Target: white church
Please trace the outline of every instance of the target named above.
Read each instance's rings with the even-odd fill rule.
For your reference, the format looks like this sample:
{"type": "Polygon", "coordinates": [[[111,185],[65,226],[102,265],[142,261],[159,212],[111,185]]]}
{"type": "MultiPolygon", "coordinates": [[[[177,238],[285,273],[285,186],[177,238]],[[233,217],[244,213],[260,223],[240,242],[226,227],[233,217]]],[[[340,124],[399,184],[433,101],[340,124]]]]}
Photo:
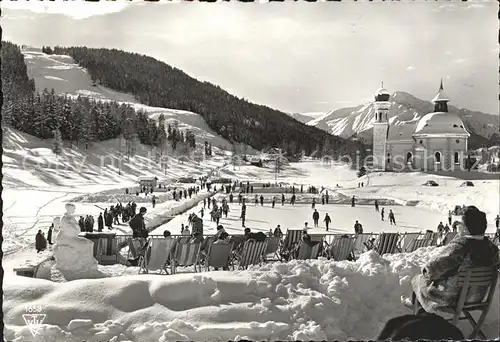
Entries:
{"type": "Polygon", "coordinates": [[[375,109],[373,135],[373,169],[381,171],[426,170],[431,171],[449,171],[464,168],[468,139],[470,135],[465,128],[463,123],[456,114],[448,112],[448,105],[449,99],[444,92],[442,81],[437,95],[431,100],[434,104],[434,112],[424,115],[418,122],[414,122],[395,125],[389,123],[388,113],[391,105],[389,92],[382,87],[375,94],[375,109]]]}

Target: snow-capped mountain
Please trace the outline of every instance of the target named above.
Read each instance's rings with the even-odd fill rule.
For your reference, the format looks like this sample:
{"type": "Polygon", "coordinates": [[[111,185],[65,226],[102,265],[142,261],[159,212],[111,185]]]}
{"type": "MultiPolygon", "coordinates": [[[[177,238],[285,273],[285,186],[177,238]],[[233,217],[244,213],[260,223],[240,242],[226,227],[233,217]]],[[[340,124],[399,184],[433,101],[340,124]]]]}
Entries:
{"type": "MultiPolygon", "coordinates": [[[[332,134],[347,138],[357,137],[366,142],[371,144],[373,123],[372,122],[375,110],[374,103],[366,103],[366,104],[355,107],[337,109],[306,123],[309,125],[315,126],[332,134]]],[[[471,148],[479,147],[483,145],[493,145],[498,144],[499,128],[499,118],[498,116],[470,110],[466,109],[461,109],[450,105],[449,110],[456,113],[464,122],[471,135],[470,143],[472,143],[471,148]]],[[[389,119],[391,124],[396,124],[406,122],[416,122],[423,116],[428,113],[433,111],[434,106],[431,102],[422,100],[406,92],[398,91],[391,95],[391,107],[389,113],[389,119]]]]}
{"type": "Polygon", "coordinates": [[[311,121],[319,118],[325,115],[327,113],[323,112],[309,112],[307,113],[290,113],[289,115],[298,121],[303,123],[306,124],[311,121]]]}

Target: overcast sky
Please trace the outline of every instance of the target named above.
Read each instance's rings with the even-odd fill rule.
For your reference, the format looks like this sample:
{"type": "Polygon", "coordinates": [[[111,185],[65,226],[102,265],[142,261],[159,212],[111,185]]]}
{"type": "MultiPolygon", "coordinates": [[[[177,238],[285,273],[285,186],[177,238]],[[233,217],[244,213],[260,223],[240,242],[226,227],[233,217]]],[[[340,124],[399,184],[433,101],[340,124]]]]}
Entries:
{"type": "Polygon", "coordinates": [[[4,40],[35,46],[50,45],[102,47],[113,48],[149,55],[181,69],[195,78],[215,83],[235,95],[288,112],[324,112],[337,108],[358,105],[369,100],[382,81],[389,91],[405,91],[429,101],[438,89],[441,77],[452,105],[498,114],[498,6],[496,2],[366,3],[239,3],[235,2],[211,4],[190,2],[182,3],[85,3],[79,1],[57,2],[2,2],[2,25],[4,40]]]}

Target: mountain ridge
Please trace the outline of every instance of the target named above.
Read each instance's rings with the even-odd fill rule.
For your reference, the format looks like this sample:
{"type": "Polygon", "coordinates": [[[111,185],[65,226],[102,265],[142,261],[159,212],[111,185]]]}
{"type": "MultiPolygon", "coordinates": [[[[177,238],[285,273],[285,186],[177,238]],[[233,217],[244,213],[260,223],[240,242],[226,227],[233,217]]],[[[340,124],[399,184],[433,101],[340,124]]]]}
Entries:
{"type": "MultiPolygon", "coordinates": [[[[314,126],[324,130],[332,134],[345,138],[357,138],[367,144],[371,144],[373,126],[372,121],[375,110],[373,102],[363,104],[353,107],[342,108],[330,111],[321,117],[307,122],[307,125],[314,126]]],[[[498,116],[477,111],[473,111],[465,108],[460,108],[450,105],[448,111],[456,113],[464,123],[471,136],[469,140],[469,145],[471,149],[475,149],[484,146],[498,145],[499,137],[498,122],[500,121],[498,116]]],[[[389,123],[394,124],[416,122],[427,113],[433,112],[434,105],[429,101],[422,100],[411,94],[403,91],[397,91],[392,94],[390,99],[391,105],[389,112],[389,123]]]]}

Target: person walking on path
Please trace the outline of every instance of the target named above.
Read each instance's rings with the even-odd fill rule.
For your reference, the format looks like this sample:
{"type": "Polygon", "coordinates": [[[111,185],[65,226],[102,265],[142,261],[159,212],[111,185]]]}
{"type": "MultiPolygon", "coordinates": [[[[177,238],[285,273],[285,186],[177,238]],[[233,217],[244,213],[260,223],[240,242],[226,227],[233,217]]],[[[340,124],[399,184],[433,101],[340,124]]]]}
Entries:
{"type": "Polygon", "coordinates": [[[312,209],[315,209],[316,201],[315,197],[313,197],[312,202],[312,209]]]}
{"type": "Polygon", "coordinates": [[[396,225],[395,217],[393,212],[391,209],[389,213],[390,224],[393,225],[393,224],[396,225]]]}
{"type": "Polygon", "coordinates": [[[272,208],[276,207],[275,206],[276,199],[274,195],[272,198],[272,208]]]}
{"type": "Polygon", "coordinates": [[[258,204],[258,195],[255,195],[254,202],[255,206],[259,205],[258,204]]]}
{"type": "Polygon", "coordinates": [[[448,224],[451,225],[452,223],[452,211],[450,210],[448,214],[448,224]]]}
{"type": "Polygon", "coordinates": [[[281,205],[283,206],[285,202],[285,196],[286,195],[282,194],[281,201],[281,205]]]}
{"type": "Polygon", "coordinates": [[[154,194],[152,197],[152,207],[155,208],[156,202],[156,198],[154,194]]]}
{"type": "Polygon", "coordinates": [[[329,224],[331,223],[331,219],[328,213],[326,213],[324,220],[326,227],[326,231],[330,230],[329,229],[329,224]]]}
{"type": "Polygon", "coordinates": [[[291,205],[295,205],[296,197],[294,193],[291,197],[290,203],[291,205]]]}
{"type": "Polygon", "coordinates": [[[375,208],[375,211],[378,212],[379,212],[379,207],[378,200],[375,200],[374,204],[375,208]]]}
{"type": "Polygon", "coordinates": [[[262,194],[260,197],[260,203],[262,207],[264,203],[264,197],[262,194]]]}
{"type": "Polygon", "coordinates": [[[356,201],[354,194],[351,200],[351,207],[355,207],[355,199],[356,201]]]}
{"type": "Polygon", "coordinates": [[[241,215],[240,217],[242,221],[242,227],[246,228],[245,227],[245,223],[246,213],[246,205],[244,204],[243,203],[241,211],[241,215]]]}
{"type": "Polygon", "coordinates": [[[381,213],[380,211],[381,215],[381,221],[384,221],[385,209],[386,208],[382,208],[381,213]]]}
{"type": "Polygon", "coordinates": [[[320,217],[319,212],[315,209],[312,216],[314,224],[314,227],[318,228],[317,227],[319,226],[318,222],[319,224],[319,219],[320,217]]]}

